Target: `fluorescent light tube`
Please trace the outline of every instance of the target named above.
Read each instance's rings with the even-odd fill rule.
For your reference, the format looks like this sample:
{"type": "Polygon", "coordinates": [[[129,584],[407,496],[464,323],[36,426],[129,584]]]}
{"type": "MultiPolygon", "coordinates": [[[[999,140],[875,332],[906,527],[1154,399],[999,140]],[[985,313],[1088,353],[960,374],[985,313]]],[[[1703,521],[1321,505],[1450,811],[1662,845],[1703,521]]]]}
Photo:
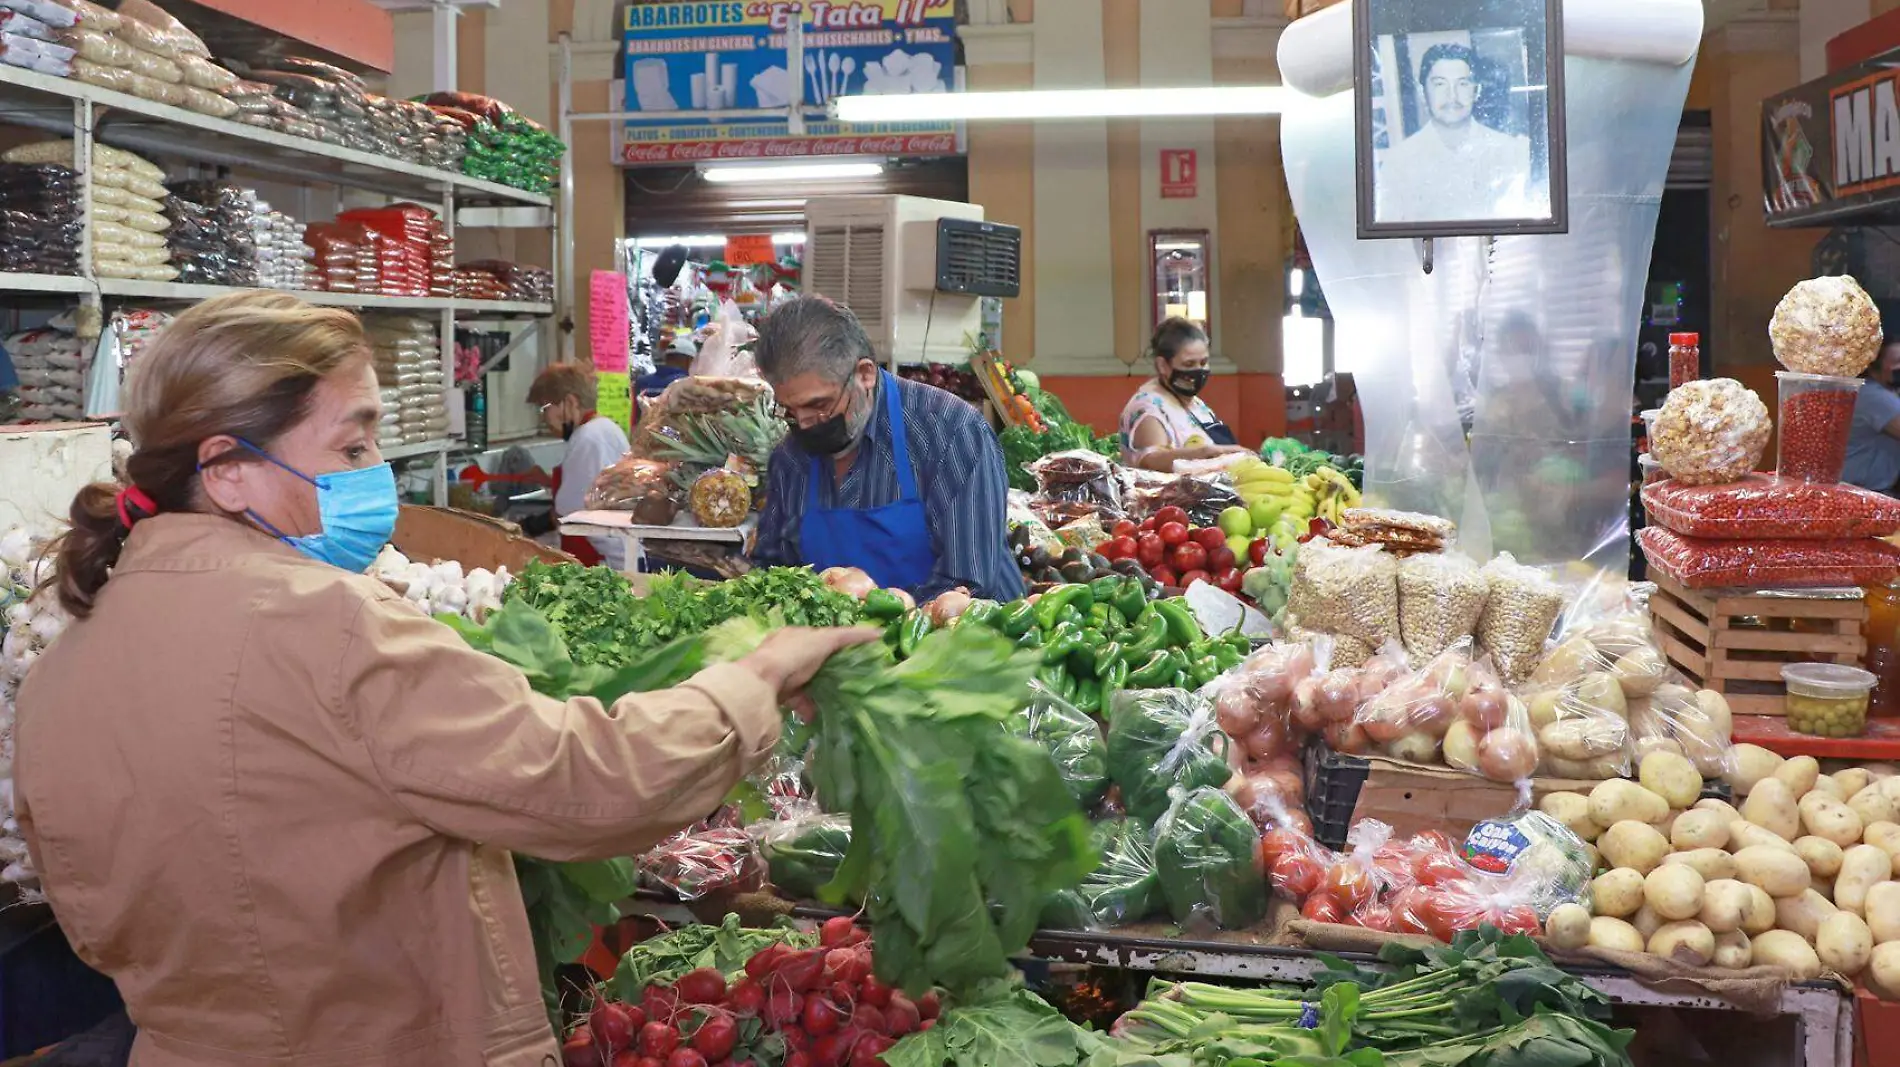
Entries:
{"type": "Polygon", "coordinates": [[[883,164],[875,162],[815,162],[760,166],[738,165],[706,165],[701,168],[700,174],[707,182],[722,183],[786,182],[861,178],[876,176],[882,172],[883,164]]]}
{"type": "Polygon", "coordinates": [[[1292,91],[1279,86],[1218,87],[974,92],[903,95],[866,95],[838,97],[832,105],[838,120],[857,123],[995,120],[1279,114],[1293,99],[1292,91]]]}

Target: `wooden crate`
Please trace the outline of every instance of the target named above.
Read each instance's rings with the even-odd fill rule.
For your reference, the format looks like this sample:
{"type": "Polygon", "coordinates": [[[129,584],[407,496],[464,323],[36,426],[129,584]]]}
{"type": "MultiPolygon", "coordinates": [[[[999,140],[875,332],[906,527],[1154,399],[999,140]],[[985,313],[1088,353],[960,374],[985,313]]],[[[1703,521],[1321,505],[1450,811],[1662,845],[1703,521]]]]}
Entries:
{"type": "Polygon", "coordinates": [[[1651,570],[1658,590],[1650,597],[1650,609],[1658,640],[1671,664],[1698,684],[1723,694],[1736,715],[1785,715],[1785,688],[1779,672],[1784,663],[1829,662],[1857,665],[1866,649],[1862,631],[1868,612],[1864,599],[1752,595],[1723,590],[1692,591],[1651,570]]]}

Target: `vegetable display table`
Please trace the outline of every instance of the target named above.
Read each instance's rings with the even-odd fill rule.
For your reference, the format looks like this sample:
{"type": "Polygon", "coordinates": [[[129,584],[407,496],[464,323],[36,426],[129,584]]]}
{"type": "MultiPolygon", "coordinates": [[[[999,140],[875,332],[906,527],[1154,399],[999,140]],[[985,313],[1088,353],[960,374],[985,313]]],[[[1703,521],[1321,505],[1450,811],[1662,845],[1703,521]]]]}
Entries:
{"type": "Polygon", "coordinates": [[[1735,715],[1733,721],[1733,742],[1759,745],[1785,757],[1810,756],[1820,759],[1843,759],[1867,762],[1900,760],[1900,719],[1869,719],[1863,735],[1844,738],[1825,738],[1792,730],[1781,716],[1735,715]]]}
{"type": "Polygon", "coordinates": [[[626,543],[625,573],[636,573],[645,557],[643,543],[648,540],[700,541],[732,544],[742,552],[756,530],[756,518],[749,518],[738,527],[714,528],[695,525],[649,525],[632,523],[630,513],[609,511],[583,511],[570,513],[558,526],[562,535],[589,537],[619,537],[626,543]]]}

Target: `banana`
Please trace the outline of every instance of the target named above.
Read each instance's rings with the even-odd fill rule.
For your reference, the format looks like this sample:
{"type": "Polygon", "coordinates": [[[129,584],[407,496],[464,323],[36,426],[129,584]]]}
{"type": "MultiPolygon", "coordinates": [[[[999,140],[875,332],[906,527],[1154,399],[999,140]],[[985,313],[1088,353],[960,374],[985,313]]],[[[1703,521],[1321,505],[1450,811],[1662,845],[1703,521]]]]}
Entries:
{"type": "Polygon", "coordinates": [[[1238,465],[1234,468],[1236,479],[1251,481],[1270,481],[1290,484],[1295,480],[1290,471],[1263,463],[1238,465]]]}

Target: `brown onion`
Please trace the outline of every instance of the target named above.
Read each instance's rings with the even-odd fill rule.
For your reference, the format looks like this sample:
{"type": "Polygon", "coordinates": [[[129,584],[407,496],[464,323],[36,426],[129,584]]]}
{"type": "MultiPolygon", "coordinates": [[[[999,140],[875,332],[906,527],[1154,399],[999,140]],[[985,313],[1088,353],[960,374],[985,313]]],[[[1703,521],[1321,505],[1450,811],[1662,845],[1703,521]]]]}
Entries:
{"type": "Polygon", "coordinates": [[[1290,743],[1285,730],[1281,724],[1267,721],[1246,736],[1245,743],[1247,754],[1254,759],[1265,760],[1285,751],[1290,743]]]}
{"type": "Polygon", "coordinates": [[[1330,672],[1321,679],[1318,694],[1318,704],[1321,715],[1330,722],[1337,723],[1351,720],[1361,698],[1351,672],[1343,669],[1330,672]]]}
{"type": "Polygon", "coordinates": [[[826,585],[834,590],[861,600],[878,588],[876,582],[863,570],[853,567],[833,567],[821,572],[819,576],[826,585]]]}
{"type": "Polygon", "coordinates": [[[930,602],[925,608],[925,612],[935,627],[942,628],[958,618],[974,600],[967,591],[960,588],[946,591],[930,602]]]}
{"type": "Polygon", "coordinates": [[[1499,728],[1505,724],[1508,708],[1506,696],[1501,690],[1487,686],[1472,688],[1460,704],[1460,715],[1480,731],[1487,731],[1499,728]]]}
{"type": "Polygon", "coordinates": [[[1329,721],[1322,712],[1319,703],[1320,679],[1306,676],[1295,685],[1291,705],[1291,716],[1294,723],[1306,731],[1316,733],[1324,729],[1329,721]]]}
{"type": "Polygon", "coordinates": [[[1262,717],[1245,686],[1231,683],[1223,684],[1221,691],[1214,701],[1216,717],[1221,729],[1230,736],[1239,739],[1251,733],[1260,726],[1262,717]]]}
{"type": "Polygon", "coordinates": [[[1327,743],[1335,752],[1347,754],[1361,754],[1370,750],[1371,743],[1363,727],[1355,723],[1347,722],[1336,722],[1326,727],[1325,736],[1327,743]]]}
{"type": "Polygon", "coordinates": [[[1521,731],[1510,728],[1499,728],[1486,733],[1479,745],[1479,769],[1484,776],[1494,781],[1511,783],[1530,776],[1537,766],[1538,752],[1535,743],[1521,731]]]}
{"type": "Polygon", "coordinates": [[[1431,693],[1418,701],[1407,710],[1406,723],[1411,730],[1425,733],[1435,738],[1443,735],[1456,717],[1451,698],[1441,693],[1431,693]]]}
{"type": "Polygon", "coordinates": [[[1262,702],[1270,705],[1284,703],[1291,697],[1295,683],[1283,668],[1267,670],[1253,676],[1253,686],[1262,702]]]}

